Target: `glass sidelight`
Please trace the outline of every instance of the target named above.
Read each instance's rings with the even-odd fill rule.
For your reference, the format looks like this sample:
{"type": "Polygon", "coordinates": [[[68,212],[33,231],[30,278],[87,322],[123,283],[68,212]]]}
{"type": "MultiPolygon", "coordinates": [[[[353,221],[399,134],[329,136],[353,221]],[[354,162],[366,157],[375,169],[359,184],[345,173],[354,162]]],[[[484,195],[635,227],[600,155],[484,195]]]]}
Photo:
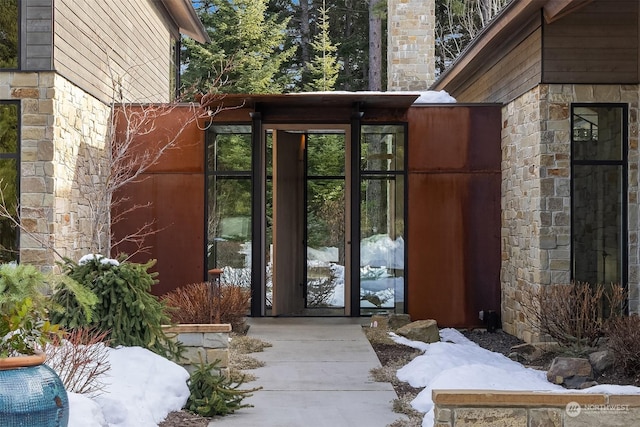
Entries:
{"type": "Polygon", "coordinates": [[[404,312],[405,266],[405,131],[404,125],[363,125],[361,129],[360,166],[360,314],[364,315],[382,311],[404,312]]]}
{"type": "Polygon", "coordinates": [[[251,230],[251,193],[252,189],[251,174],[251,127],[244,125],[216,125],[211,128],[208,134],[206,158],[207,172],[207,196],[206,251],[207,269],[218,268],[224,271],[222,279],[238,285],[250,286],[251,256],[252,235],[251,230]]]}

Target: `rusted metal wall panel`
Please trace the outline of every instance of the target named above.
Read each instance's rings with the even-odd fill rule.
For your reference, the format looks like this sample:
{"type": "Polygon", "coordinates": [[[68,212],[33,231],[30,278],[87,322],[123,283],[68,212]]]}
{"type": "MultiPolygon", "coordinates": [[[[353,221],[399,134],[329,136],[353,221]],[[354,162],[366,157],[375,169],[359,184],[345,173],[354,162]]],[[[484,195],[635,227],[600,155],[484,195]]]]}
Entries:
{"type": "MultiPolygon", "coordinates": [[[[112,225],[112,231],[116,241],[152,222],[155,232],[145,237],[144,244],[146,251],[134,254],[132,261],[145,263],[150,259],[156,259],[157,263],[152,270],[158,272],[159,283],[153,289],[153,293],[159,295],[183,285],[202,281],[204,277],[204,196],[205,192],[204,163],[204,132],[198,122],[192,121],[179,134],[174,148],[166,152],[160,160],[143,175],[140,181],[128,185],[118,196],[126,195],[127,201],[114,207],[114,218],[121,212],[125,212],[133,206],[141,206],[126,213],[125,219],[112,225]]],[[[191,112],[179,108],[163,117],[156,130],[140,139],[136,144],[151,146],[181,128],[183,121],[191,112]]],[[[136,244],[124,243],[111,250],[113,255],[121,252],[132,254],[138,250],[136,244]]]]}
{"type": "Polygon", "coordinates": [[[500,106],[444,106],[414,107],[409,110],[408,201],[408,311],[413,319],[435,318],[441,326],[460,327],[481,326],[478,310],[500,310],[500,154],[500,106]]]}

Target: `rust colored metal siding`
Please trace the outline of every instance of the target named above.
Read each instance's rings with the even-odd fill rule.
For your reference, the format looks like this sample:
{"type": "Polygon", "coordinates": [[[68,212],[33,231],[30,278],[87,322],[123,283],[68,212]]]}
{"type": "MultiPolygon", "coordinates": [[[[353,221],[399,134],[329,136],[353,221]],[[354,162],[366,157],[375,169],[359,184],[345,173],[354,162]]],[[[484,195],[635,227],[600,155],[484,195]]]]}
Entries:
{"type": "MultiPolygon", "coordinates": [[[[141,181],[128,185],[125,189],[127,201],[114,209],[114,216],[132,206],[149,204],[149,207],[139,207],[126,214],[125,220],[117,222],[111,227],[116,240],[139,229],[145,224],[152,224],[156,231],[145,238],[144,245],[147,251],[134,254],[132,260],[136,262],[146,262],[150,259],[156,259],[157,263],[151,270],[158,272],[159,283],[153,288],[153,293],[159,295],[186,284],[203,281],[204,276],[204,188],[205,184],[204,171],[204,131],[193,121],[179,135],[174,148],[166,152],[160,160],[145,173],[141,181]]],[[[180,108],[163,117],[157,125],[157,130],[136,142],[144,146],[151,146],[167,135],[175,135],[184,121],[193,115],[185,108],[180,108]]],[[[125,242],[112,250],[114,255],[120,252],[132,254],[137,251],[136,245],[125,242]]]]}
{"type": "Polygon", "coordinates": [[[481,326],[477,313],[481,310],[500,310],[500,157],[500,135],[501,109],[497,105],[469,106],[468,105],[412,107],[409,111],[408,202],[408,311],[413,320],[430,318],[437,320],[440,326],[457,327],[481,326]]]}

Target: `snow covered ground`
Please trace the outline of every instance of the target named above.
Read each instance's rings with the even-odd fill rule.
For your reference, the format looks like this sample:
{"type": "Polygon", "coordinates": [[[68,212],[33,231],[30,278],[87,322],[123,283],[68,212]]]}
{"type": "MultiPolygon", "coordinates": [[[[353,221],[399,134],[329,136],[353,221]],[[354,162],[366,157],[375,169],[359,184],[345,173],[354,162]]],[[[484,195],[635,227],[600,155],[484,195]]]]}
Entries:
{"type": "MultiPolygon", "coordinates": [[[[92,398],[70,392],[70,427],[155,427],[170,412],[181,409],[186,402],[189,392],[186,384],[188,372],[178,365],[139,347],[121,347],[109,350],[109,358],[112,368],[105,382],[107,386],[103,395],[92,398]]],[[[500,354],[485,350],[469,340],[455,329],[441,329],[442,342],[427,344],[392,335],[396,342],[420,349],[425,352],[396,372],[399,379],[423,390],[412,403],[414,408],[425,413],[423,427],[433,427],[433,404],[431,397],[433,389],[469,389],[547,391],[566,392],[565,388],[547,382],[545,372],[527,368],[500,354]]],[[[640,394],[640,388],[631,386],[600,385],[577,392],[592,393],[640,394]]]]}
{"type": "Polygon", "coordinates": [[[120,347],[116,349],[108,349],[111,368],[102,381],[106,386],[103,393],[92,398],[80,394],[68,393],[69,397],[70,414],[69,427],[154,427],[167,416],[169,412],[180,410],[185,404],[189,395],[187,384],[189,374],[184,368],[148,350],[138,347],[120,347]]]}
{"type": "Polygon", "coordinates": [[[545,391],[566,392],[640,394],[640,388],[632,386],[600,385],[583,390],[569,390],[546,381],[546,372],[525,367],[501,354],[489,351],[479,346],[454,329],[442,329],[440,332],[441,342],[429,344],[414,341],[392,334],[392,338],[397,342],[421,350],[425,352],[397,371],[397,378],[417,388],[424,388],[411,403],[416,410],[426,413],[422,423],[422,427],[432,427],[434,423],[432,390],[461,389],[545,391]]]}

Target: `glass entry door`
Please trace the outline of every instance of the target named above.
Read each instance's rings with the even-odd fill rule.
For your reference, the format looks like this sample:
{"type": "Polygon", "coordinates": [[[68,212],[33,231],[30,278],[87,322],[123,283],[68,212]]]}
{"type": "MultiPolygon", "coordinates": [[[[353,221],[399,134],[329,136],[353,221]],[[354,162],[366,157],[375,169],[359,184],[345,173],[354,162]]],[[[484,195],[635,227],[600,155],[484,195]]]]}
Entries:
{"type": "Polygon", "coordinates": [[[305,217],[306,229],[306,269],[305,286],[306,308],[309,314],[328,314],[343,315],[345,304],[345,270],[346,262],[345,227],[346,223],[345,194],[346,190],[345,179],[345,132],[307,134],[306,153],[306,180],[305,217]]]}
{"type": "Polygon", "coordinates": [[[276,127],[265,133],[267,148],[267,246],[267,314],[279,316],[307,316],[345,315],[345,301],[348,291],[347,259],[349,259],[346,238],[349,211],[347,207],[346,165],[347,160],[346,129],[317,130],[287,126],[282,129],[276,127]]]}

